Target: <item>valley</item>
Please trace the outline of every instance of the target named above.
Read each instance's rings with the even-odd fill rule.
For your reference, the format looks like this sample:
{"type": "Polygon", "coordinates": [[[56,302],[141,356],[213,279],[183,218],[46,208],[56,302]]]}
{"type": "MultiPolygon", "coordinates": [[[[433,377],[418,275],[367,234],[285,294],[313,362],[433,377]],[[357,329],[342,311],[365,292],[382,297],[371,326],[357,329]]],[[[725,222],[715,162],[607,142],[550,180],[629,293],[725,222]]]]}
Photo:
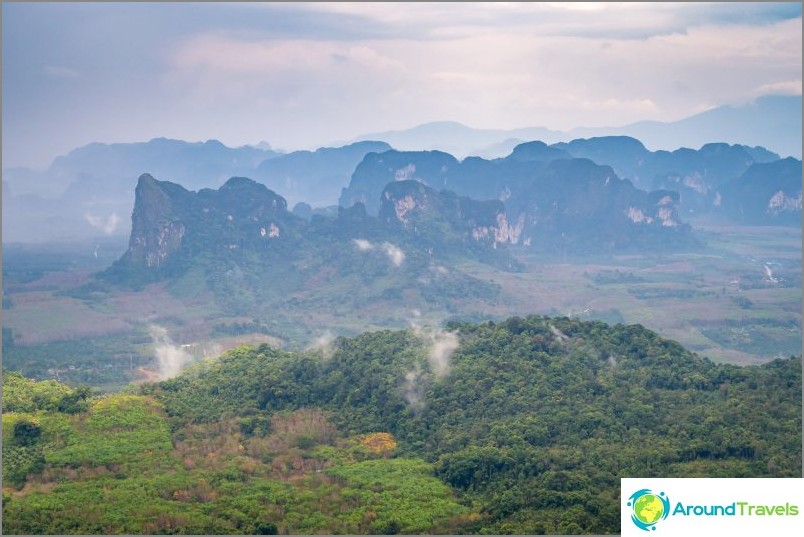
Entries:
{"type": "MultiPolygon", "coordinates": [[[[738,364],[757,364],[801,352],[801,230],[797,228],[699,225],[695,228],[706,248],[688,253],[600,255],[592,258],[512,252],[525,269],[503,273],[491,265],[469,260],[458,261],[453,268],[472,280],[455,283],[453,292],[434,298],[415,290],[428,288],[421,280],[404,290],[392,272],[368,282],[357,274],[349,274],[333,286],[310,286],[285,294],[275,293],[242,314],[233,314],[216,302],[213,291],[192,274],[174,282],[153,282],[138,290],[85,291],[92,274],[102,269],[125,249],[125,243],[106,244],[95,259],[93,243],[80,244],[51,259],[33,246],[4,248],[4,367],[38,378],[51,378],[115,391],[131,381],[142,381],[160,375],[154,340],[149,331],[154,324],[165,329],[172,345],[185,349],[194,361],[240,344],[267,342],[286,349],[302,349],[337,335],[353,336],[364,331],[420,325],[437,327],[454,320],[498,321],[514,315],[540,314],[645,326],[714,361],[738,364]],[[461,286],[481,281],[488,290],[486,296],[464,292],[461,286]]],[[[434,280],[448,270],[446,263],[426,273],[434,280]]],[[[327,279],[325,267],[316,273],[318,278],[327,279]]],[[[268,280],[273,285],[282,286],[282,280],[268,280]]]]}
{"type": "Polygon", "coordinates": [[[376,143],[270,159],[257,167],[297,194],[307,188],[332,198],[347,168],[359,160],[335,207],[298,203],[292,210],[280,192],[244,175],[196,190],[143,172],[135,183],[130,237],[3,244],[3,533],[386,534],[597,534],[618,532],[619,476],[789,477],[801,474],[802,255],[800,163],[756,148],[711,143],[696,151],[650,152],[636,140],[611,137],[560,144],[523,143],[501,159],[457,158],[435,151],[400,152],[376,143]]]}

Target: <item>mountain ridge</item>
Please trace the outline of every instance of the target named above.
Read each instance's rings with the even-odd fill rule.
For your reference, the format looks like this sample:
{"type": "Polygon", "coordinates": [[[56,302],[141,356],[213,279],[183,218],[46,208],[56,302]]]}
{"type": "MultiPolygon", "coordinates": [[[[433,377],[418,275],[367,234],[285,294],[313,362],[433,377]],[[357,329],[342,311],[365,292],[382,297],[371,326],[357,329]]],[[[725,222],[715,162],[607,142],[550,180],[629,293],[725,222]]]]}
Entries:
{"type": "Polygon", "coordinates": [[[785,156],[802,157],[801,137],[802,131],[802,96],[767,95],[741,106],[724,105],[673,121],[641,121],[619,126],[597,127],[577,127],[564,131],[554,130],[544,127],[525,127],[510,129],[477,129],[455,121],[438,121],[417,125],[410,128],[360,135],[353,140],[384,139],[399,150],[442,150],[460,156],[481,155],[488,158],[501,157],[519,143],[535,139],[542,140],[549,144],[597,136],[628,136],[637,138],[654,150],[673,150],[686,147],[699,147],[715,140],[735,144],[764,147],[785,156]],[[447,145],[445,140],[453,140],[447,145]]]}

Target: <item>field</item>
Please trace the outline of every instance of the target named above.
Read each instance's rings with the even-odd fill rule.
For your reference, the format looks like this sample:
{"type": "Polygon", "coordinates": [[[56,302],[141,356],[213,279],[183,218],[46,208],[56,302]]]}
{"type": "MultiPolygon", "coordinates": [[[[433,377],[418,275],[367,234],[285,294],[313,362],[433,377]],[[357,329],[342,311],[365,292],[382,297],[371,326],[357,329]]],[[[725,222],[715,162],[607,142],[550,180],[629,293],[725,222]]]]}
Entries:
{"type": "Polygon", "coordinates": [[[494,281],[503,287],[507,300],[494,313],[500,316],[530,312],[600,320],[611,323],[641,324],[715,361],[740,364],[761,363],[772,359],[801,353],[802,342],[801,323],[801,230],[788,228],[699,227],[699,234],[707,246],[705,252],[684,253],[652,256],[616,256],[599,260],[526,257],[530,270],[521,274],[497,274],[480,265],[461,267],[475,277],[494,281]]]}
{"type": "Polygon", "coordinates": [[[698,224],[695,228],[705,247],[695,252],[657,255],[605,256],[594,258],[548,257],[521,251],[513,252],[527,266],[523,272],[502,272],[482,263],[466,262],[457,267],[471,277],[500,287],[498,295],[486,297],[448,297],[416,301],[408,297],[409,292],[379,277],[367,287],[357,279],[344,278],[260,305],[251,316],[226,314],[192,274],[172,285],[152,284],[139,291],[76,293],[95,271],[105,268],[125,250],[125,242],[43,247],[3,245],[3,366],[29,376],[88,384],[113,392],[130,382],[160,378],[159,349],[187,361],[213,355],[242,343],[266,343],[299,349],[336,335],[354,335],[365,330],[441,324],[449,320],[501,320],[514,315],[545,314],[645,326],[718,363],[753,364],[802,353],[801,229],[770,227],[721,227],[698,224]]]}

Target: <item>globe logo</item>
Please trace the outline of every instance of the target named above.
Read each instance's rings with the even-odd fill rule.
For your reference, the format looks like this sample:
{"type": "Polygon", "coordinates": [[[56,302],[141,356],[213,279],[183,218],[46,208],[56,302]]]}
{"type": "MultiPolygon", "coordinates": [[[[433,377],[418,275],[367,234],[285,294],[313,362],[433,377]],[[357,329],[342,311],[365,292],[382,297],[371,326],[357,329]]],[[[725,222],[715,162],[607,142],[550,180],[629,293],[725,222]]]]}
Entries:
{"type": "Polygon", "coordinates": [[[648,489],[641,489],[630,496],[627,506],[631,507],[631,518],[633,523],[639,528],[645,531],[655,530],[658,522],[668,517],[670,509],[670,503],[669,499],[663,491],[657,494],[648,489]]]}

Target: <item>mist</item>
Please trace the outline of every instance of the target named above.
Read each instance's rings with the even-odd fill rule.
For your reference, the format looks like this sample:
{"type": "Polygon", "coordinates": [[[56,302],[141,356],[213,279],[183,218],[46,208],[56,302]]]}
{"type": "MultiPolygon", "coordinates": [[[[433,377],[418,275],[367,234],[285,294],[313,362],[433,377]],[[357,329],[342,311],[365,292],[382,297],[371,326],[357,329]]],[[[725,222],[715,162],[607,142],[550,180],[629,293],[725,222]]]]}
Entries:
{"type": "Polygon", "coordinates": [[[455,333],[442,331],[438,331],[429,335],[429,338],[431,343],[427,357],[432,371],[437,378],[443,378],[449,373],[451,366],[450,360],[452,355],[459,347],[459,341],[455,333]]]}
{"type": "MultiPolygon", "coordinates": [[[[426,357],[431,371],[436,379],[441,379],[448,375],[451,368],[451,357],[460,345],[459,339],[455,333],[431,328],[422,328],[417,324],[415,320],[411,320],[410,325],[413,332],[418,337],[427,345],[427,352],[426,357]]],[[[414,317],[418,311],[414,310],[414,317]]]]}
{"type": "Polygon", "coordinates": [[[383,242],[382,247],[383,251],[388,255],[390,261],[397,267],[401,266],[405,259],[405,255],[403,250],[397,246],[392,244],[388,242],[383,242]]]}
{"type": "Polygon", "coordinates": [[[414,368],[405,375],[405,381],[403,385],[405,400],[410,408],[416,412],[417,412],[424,408],[424,399],[423,388],[421,384],[422,373],[419,365],[417,363],[414,368]]]}
{"type": "Polygon", "coordinates": [[[364,252],[372,251],[376,248],[380,248],[388,257],[391,262],[394,266],[399,267],[403,264],[406,256],[403,250],[397,246],[389,242],[385,242],[378,246],[365,239],[353,239],[354,244],[359,251],[364,252]]]}
{"type": "Polygon", "coordinates": [[[336,338],[335,334],[331,330],[327,329],[320,335],[314,339],[305,350],[319,353],[324,361],[331,359],[335,352],[335,348],[333,344],[336,338]]]}
{"type": "Polygon", "coordinates": [[[169,337],[166,329],[157,325],[151,325],[149,328],[149,334],[154,344],[154,350],[157,361],[157,373],[161,380],[167,379],[176,376],[186,364],[192,361],[193,357],[186,351],[173,343],[169,337]]]}

